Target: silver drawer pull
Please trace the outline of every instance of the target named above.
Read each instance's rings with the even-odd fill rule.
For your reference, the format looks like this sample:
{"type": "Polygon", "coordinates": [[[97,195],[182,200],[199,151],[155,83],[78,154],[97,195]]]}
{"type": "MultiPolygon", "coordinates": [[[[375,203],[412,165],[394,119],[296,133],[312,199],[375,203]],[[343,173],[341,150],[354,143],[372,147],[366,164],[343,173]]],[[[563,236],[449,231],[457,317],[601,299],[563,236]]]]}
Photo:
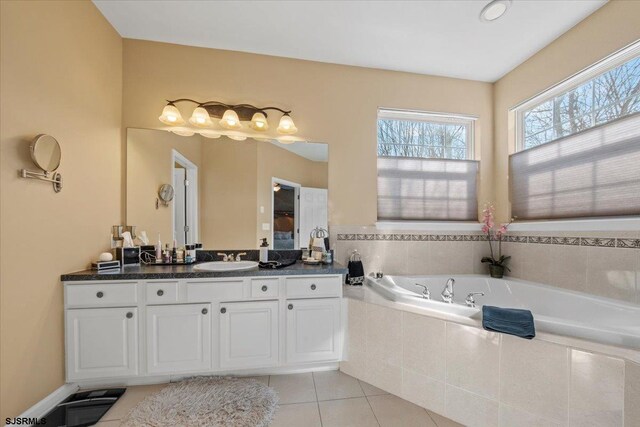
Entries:
{"type": "Polygon", "coordinates": [[[262,291],[265,292],[269,289],[268,288],[266,285],[263,285],[261,288],[262,291]]]}
{"type": "Polygon", "coordinates": [[[163,296],[164,292],[161,288],[160,290],[157,291],[157,295],[159,296],[163,296]]]}
{"type": "Polygon", "coordinates": [[[208,312],[207,308],[203,308],[201,312],[202,312],[203,315],[206,315],[208,312]]]}
{"type": "Polygon", "coordinates": [[[133,313],[131,312],[127,312],[126,317],[126,318],[131,319],[133,317],[133,313]]]}
{"type": "Polygon", "coordinates": [[[97,292],[96,296],[98,297],[96,298],[101,298],[105,295],[104,294],[102,291],[98,291],[100,292],[97,292]]]}
{"type": "Polygon", "coordinates": [[[316,284],[312,284],[310,288],[312,289],[310,290],[316,290],[316,284]]]}

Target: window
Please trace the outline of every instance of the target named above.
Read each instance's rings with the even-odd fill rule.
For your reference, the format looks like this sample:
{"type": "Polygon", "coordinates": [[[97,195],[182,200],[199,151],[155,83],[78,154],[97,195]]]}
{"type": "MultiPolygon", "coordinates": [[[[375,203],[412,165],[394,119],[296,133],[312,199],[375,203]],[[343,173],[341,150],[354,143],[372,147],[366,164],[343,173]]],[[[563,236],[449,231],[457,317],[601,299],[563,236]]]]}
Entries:
{"type": "Polygon", "coordinates": [[[640,57],[636,57],[624,63],[561,94],[541,102],[523,112],[523,149],[527,149],[601,125],[640,112],[640,57]]]}
{"type": "Polygon", "coordinates": [[[473,160],[473,118],[460,116],[409,111],[379,109],[378,114],[378,220],[477,220],[477,184],[478,162],[473,160]]]}
{"type": "Polygon", "coordinates": [[[515,109],[516,125],[516,153],[510,156],[510,193],[512,214],[520,219],[548,219],[635,215],[640,214],[640,117],[640,41],[591,67],[515,109]]]}

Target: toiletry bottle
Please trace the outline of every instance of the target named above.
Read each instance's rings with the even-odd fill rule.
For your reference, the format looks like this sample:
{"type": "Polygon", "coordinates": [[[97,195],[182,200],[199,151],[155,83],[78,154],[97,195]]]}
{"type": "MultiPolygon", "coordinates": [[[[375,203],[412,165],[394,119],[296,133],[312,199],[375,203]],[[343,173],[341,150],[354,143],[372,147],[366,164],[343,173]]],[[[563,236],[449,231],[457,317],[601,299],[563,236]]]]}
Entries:
{"type": "Polygon", "coordinates": [[[194,251],[193,254],[194,262],[197,262],[198,260],[198,253],[201,252],[202,252],[203,247],[202,243],[195,243],[194,251]]]}
{"type": "Polygon", "coordinates": [[[168,243],[165,244],[165,249],[163,255],[163,263],[171,263],[171,254],[168,243]]]}
{"type": "Polygon", "coordinates": [[[267,241],[267,238],[263,238],[260,246],[260,250],[259,261],[264,263],[269,261],[268,260],[268,255],[269,245],[267,241]]]}
{"type": "Polygon", "coordinates": [[[158,240],[157,242],[155,255],[156,257],[156,262],[162,262],[162,245],[160,237],[160,232],[158,235],[158,240]]]}
{"type": "Polygon", "coordinates": [[[171,253],[171,262],[174,263],[178,262],[177,252],[177,248],[176,247],[177,243],[175,239],[174,239],[173,243],[173,247],[171,253]]]}

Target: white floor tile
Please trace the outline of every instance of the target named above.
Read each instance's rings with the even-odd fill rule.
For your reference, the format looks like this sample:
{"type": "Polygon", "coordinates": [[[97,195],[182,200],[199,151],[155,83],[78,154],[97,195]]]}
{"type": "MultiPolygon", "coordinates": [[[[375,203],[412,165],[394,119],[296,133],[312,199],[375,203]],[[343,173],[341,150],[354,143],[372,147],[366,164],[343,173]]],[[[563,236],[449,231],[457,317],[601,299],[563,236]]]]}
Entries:
{"type": "Polygon", "coordinates": [[[314,372],[313,374],[317,395],[318,401],[340,399],[356,397],[364,397],[364,394],[356,378],[350,376],[338,371],[328,371],[324,372],[314,372]]]}
{"type": "Polygon", "coordinates": [[[323,427],[378,427],[379,425],[369,404],[366,398],[357,398],[327,401],[319,403],[321,418],[323,427]]]}
{"type": "Polygon", "coordinates": [[[310,403],[302,403],[296,404],[280,405],[276,413],[273,421],[270,425],[270,427],[290,427],[294,426],[315,427],[321,427],[320,415],[317,402],[312,402],[310,403]]]}
{"type": "Polygon", "coordinates": [[[376,417],[381,427],[438,427],[430,417],[425,409],[392,395],[381,395],[379,396],[371,396],[367,398],[376,417]]]}
{"type": "Polygon", "coordinates": [[[316,393],[312,373],[303,373],[301,374],[277,375],[270,376],[269,382],[269,386],[275,389],[279,397],[279,405],[295,403],[316,402],[316,393]]]}

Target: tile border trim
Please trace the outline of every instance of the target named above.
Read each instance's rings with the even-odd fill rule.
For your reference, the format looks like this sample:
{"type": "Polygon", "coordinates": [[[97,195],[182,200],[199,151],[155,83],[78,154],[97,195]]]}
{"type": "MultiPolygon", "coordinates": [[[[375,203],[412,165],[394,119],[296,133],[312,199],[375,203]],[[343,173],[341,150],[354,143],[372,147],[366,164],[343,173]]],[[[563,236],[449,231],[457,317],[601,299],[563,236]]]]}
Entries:
{"type": "MultiPolygon", "coordinates": [[[[610,238],[604,237],[600,238],[586,237],[530,236],[514,235],[505,235],[503,242],[538,244],[575,246],[596,247],[619,248],[640,249],[640,238],[610,238]]],[[[487,241],[487,236],[483,234],[436,234],[414,233],[367,233],[363,234],[337,234],[337,241],[423,241],[438,242],[449,241],[454,242],[487,241]]]]}

